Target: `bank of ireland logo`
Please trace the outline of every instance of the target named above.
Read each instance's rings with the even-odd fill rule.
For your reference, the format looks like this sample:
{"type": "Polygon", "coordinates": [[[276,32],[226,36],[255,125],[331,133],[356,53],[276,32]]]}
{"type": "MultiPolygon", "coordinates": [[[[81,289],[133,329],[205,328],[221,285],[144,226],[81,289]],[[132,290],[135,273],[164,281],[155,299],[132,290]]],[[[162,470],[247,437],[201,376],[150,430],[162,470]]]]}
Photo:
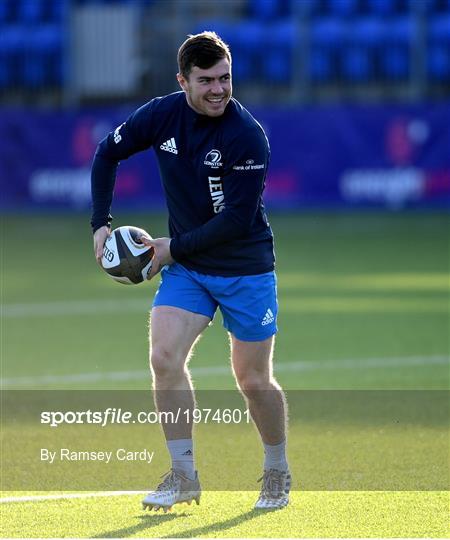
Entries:
{"type": "Polygon", "coordinates": [[[220,151],[216,149],[212,149],[206,154],[204,162],[204,165],[210,166],[212,168],[216,169],[222,166],[223,164],[221,161],[222,157],[220,151]]]}

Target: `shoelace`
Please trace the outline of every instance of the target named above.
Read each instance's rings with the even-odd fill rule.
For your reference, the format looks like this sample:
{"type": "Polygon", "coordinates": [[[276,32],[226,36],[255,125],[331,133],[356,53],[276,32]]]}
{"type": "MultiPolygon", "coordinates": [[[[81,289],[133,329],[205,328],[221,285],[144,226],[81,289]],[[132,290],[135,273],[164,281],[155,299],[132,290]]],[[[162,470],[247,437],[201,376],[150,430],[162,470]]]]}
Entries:
{"type": "Polygon", "coordinates": [[[263,481],[262,490],[262,495],[269,498],[276,498],[280,497],[284,494],[283,491],[284,484],[283,480],[286,473],[279,471],[275,469],[270,469],[267,471],[265,471],[262,477],[258,479],[258,483],[259,482],[263,481]]]}
{"type": "Polygon", "coordinates": [[[158,485],[156,491],[165,491],[173,489],[174,485],[178,479],[186,481],[187,477],[180,472],[172,469],[160,477],[164,478],[163,482],[158,485]]]}

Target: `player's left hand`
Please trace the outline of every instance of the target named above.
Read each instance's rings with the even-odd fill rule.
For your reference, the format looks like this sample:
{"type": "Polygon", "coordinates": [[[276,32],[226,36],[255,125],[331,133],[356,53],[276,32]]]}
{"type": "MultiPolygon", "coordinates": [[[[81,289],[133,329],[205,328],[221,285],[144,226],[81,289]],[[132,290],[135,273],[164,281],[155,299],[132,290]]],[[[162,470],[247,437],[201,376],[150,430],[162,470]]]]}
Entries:
{"type": "Polygon", "coordinates": [[[151,239],[145,236],[141,236],[141,240],[145,246],[149,246],[154,248],[154,255],[152,261],[152,266],[147,276],[147,279],[150,280],[160,271],[163,266],[171,264],[175,262],[171,255],[170,246],[171,238],[165,238],[151,239]]]}

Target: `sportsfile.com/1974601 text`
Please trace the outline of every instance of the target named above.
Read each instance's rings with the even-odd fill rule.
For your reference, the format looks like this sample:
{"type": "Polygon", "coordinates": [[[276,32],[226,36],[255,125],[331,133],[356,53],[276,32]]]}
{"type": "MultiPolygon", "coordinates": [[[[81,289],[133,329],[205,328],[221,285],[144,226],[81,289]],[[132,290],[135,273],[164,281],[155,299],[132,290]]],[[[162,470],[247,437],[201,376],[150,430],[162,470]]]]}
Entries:
{"type": "Polygon", "coordinates": [[[118,408],[108,408],[101,411],[96,410],[74,411],[42,411],[40,415],[40,423],[52,427],[57,427],[64,424],[68,425],[75,424],[95,424],[101,427],[114,424],[177,424],[178,422],[199,424],[200,423],[234,424],[250,422],[251,417],[248,409],[243,410],[236,408],[232,409],[228,408],[218,409],[209,408],[179,409],[171,411],[141,411],[136,413],[118,408]]]}

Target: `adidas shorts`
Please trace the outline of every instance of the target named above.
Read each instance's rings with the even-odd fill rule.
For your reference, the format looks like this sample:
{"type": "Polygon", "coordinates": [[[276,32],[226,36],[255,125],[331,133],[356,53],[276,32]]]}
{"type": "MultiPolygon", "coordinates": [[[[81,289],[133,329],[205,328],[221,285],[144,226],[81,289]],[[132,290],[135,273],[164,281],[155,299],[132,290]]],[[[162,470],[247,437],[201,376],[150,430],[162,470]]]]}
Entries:
{"type": "Polygon", "coordinates": [[[247,276],[227,277],[206,275],[188,269],[177,262],[161,270],[161,280],[159,288],[155,296],[153,306],[171,306],[207,316],[212,320],[218,306],[222,314],[224,327],[237,338],[243,341],[263,341],[277,332],[277,325],[276,321],[278,309],[276,279],[275,272],[247,276]]]}

